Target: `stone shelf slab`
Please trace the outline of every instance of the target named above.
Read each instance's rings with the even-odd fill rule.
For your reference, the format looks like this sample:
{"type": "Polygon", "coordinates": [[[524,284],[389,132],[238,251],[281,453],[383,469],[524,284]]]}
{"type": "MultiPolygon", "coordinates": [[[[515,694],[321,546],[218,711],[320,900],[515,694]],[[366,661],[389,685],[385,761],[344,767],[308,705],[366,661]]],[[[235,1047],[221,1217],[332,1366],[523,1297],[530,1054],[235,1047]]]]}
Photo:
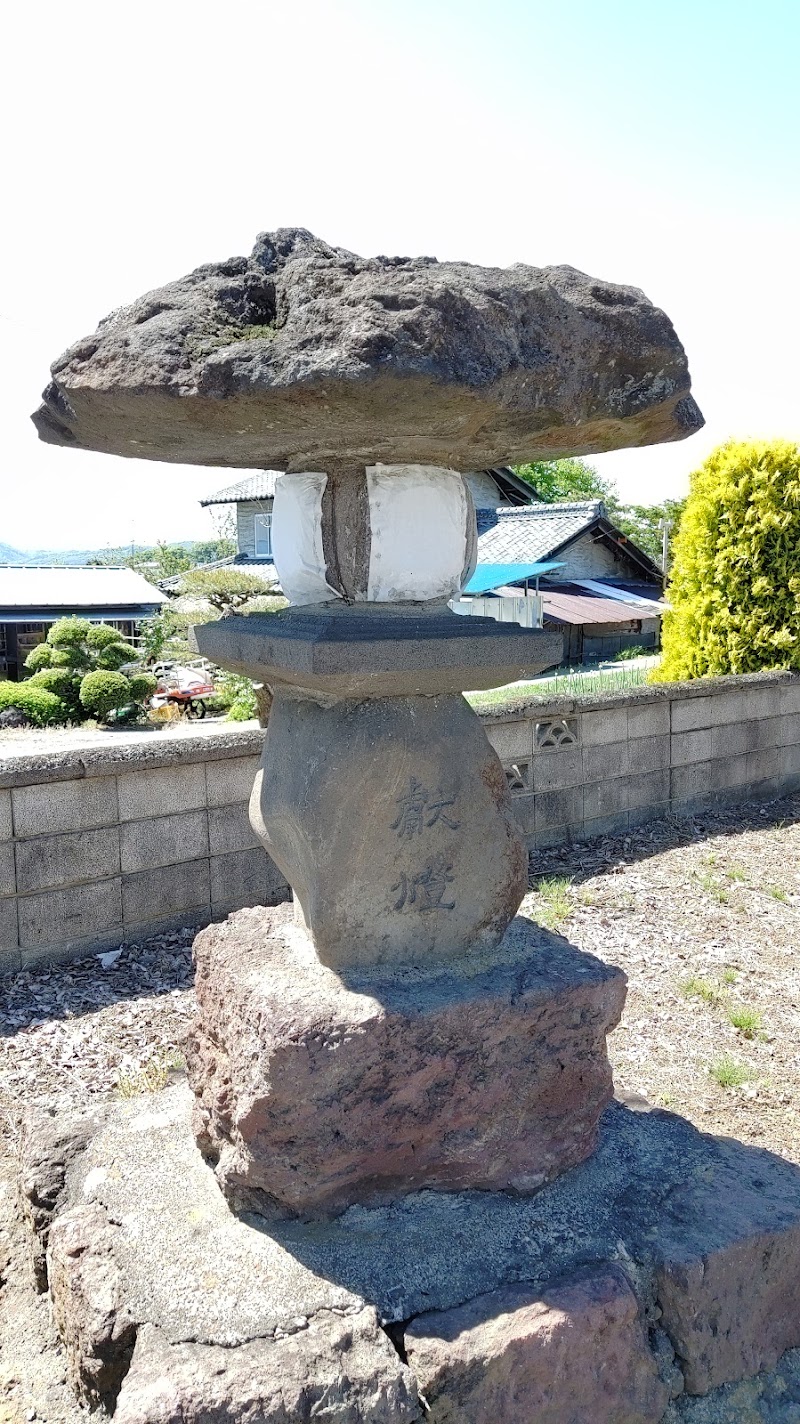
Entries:
{"type": "Polygon", "coordinates": [[[346,698],[432,695],[500,687],[558,664],[562,654],[562,635],[480,617],[457,615],[445,609],[425,612],[374,605],[370,608],[318,605],[265,615],[235,616],[194,627],[193,637],[197,649],[212,661],[267,685],[292,685],[302,690],[346,698]]]}

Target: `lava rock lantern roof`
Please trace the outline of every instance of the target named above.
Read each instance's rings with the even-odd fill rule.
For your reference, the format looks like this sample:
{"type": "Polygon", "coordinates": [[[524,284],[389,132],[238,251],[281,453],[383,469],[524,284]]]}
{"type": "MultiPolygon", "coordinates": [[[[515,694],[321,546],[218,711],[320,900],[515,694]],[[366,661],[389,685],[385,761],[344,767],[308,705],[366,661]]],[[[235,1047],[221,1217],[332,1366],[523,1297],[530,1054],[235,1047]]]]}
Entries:
{"type": "Polygon", "coordinates": [[[668,318],[637,289],[597,280],[568,266],[489,268],[428,258],[361,258],[297,228],[259,235],[251,255],[204,266],[113,313],[57,360],[34,423],[44,441],[138,458],[233,467],[318,470],[383,462],[445,465],[459,470],[684,439],[704,424],[692,395],[685,353],[668,318]]]}

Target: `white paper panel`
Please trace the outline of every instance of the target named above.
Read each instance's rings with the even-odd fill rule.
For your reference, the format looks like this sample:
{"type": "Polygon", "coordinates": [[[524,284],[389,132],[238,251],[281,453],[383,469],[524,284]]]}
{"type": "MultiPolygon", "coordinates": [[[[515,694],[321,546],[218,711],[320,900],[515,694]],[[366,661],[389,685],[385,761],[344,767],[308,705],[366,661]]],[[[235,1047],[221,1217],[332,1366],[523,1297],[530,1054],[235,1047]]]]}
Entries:
{"type": "Polygon", "coordinates": [[[322,534],[321,500],[327,483],[327,474],[320,472],[306,472],[295,474],[282,474],[276,477],[272,530],[274,562],[286,597],[292,605],[303,605],[330,601],[340,596],[326,582],[322,534]]]}
{"type": "Polygon", "coordinates": [[[461,475],[453,470],[423,465],[378,465],[366,468],[371,528],[371,550],[367,597],[371,601],[388,601],[449,599],[461,590],[467,547],[467,520],[469,503],[461,475]]]}

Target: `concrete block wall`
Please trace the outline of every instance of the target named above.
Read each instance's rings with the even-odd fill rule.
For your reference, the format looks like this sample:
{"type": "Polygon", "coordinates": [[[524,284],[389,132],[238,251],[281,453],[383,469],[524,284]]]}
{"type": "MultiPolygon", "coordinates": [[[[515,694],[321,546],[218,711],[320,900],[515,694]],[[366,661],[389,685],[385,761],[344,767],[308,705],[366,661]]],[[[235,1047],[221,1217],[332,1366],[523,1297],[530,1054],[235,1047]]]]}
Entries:
{"type": "MultiPolygon", "coordinates": [[[[247,806],[263,743],[263,731],[248,727],[178,738],[156,733],[146,747],[117,737],[107,747],[34,756],[16,754],[0,763],[0,972],[72,957],[140,939],[162,928],[208,923],[244,906],[278,902],[289,889],[252,834],[247,806]]],[[[506,771],[515,810],[531,849],[623,831],[668,814],[683,814],[729,802],[778,797],[800,789],[800,677],[783,673],[643,688],[621,697],[569,699],[511,707],[482,719],[506,771]]]]}
{"type": "Polygon", "coordinates": [[[731,802],[775,798],[800,789],[800,677],[780,672],[646,687],[618,697],[567,699],[526,705],[483,720],[488,734],[504,765],[517,815],[531,849],[600,835],[617,834],[667,814],[687,814],[731,802]]]}
{"type": "Polygon", "coordinates": [[[288,886],[251,831],[246,809],[264,736],[253,730],[162,742],[155,753],[119,744],[112,751],[7,760],[0,769],[0,972],[75,957],[176,926],[208,923],[246,905],[275,903],[287,897],[288,886]]]}

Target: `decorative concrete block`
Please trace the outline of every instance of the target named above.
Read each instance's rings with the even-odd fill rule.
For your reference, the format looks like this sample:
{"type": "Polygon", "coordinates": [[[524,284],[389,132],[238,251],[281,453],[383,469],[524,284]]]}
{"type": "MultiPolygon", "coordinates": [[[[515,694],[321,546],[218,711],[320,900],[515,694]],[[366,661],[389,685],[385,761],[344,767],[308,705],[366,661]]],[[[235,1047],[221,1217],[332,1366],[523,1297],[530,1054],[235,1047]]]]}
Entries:
{"type": "Polygon", "coordinates": [[[511,722],[483,725],[488,740],[503,762],[511,762],[521,758],[528,759],[533,755],[533,719],[522,718],[511,722]]]}
{"type": "Polygon", "coordinates": [[[628,778],[620,777],[612,780],[607,780],[585,785],[583,789],[583,815],[586,822],[599,818],[603,818],[628,810],[628,778]]]}
{"type": "Polygon", "coordinates": [[[669,800],[670,790],[670,771],[666,767],[627,778],[629,809],[645,808],[665,803],[669,800]]]}
{"type": "Polygon", "coordinates": [[[11,840],[13,835],[11,793],[9,789],[0,789],[0,842],[11,840]]]}
{"type": "Polygon", "coordinates": [[[124,875],[122,881],[123,916],[126,929],[165,919],[188,910],[210,908],[209,863],[206,858],[193,861],[124,875]]]}
{"type": "Polygon", "coordinates": [[[209,843],[206,811],[203,809],[145,820],[123,822],[120,827],[120,844],[121,868],[124,873],[157,868],[208,857],[209,843]]]}
{"type": "Polygon", "coordinates": [[[707,760],[712,757],[712,735],[711,728],[701,730],[688,730],[672,735],[670,759],[673,767],[707,760]]]}
{"type": "Polygon", "coordinates": [[[141,771],[121,773],[118,777],[119,805],[119,821],[151,818],[204,807],[206,803],[205,765],[201,763],[187,763],[141,771]]]}
{"type": "Polygon", "coordinates": [[[223,806],[249,802],[260,761],[258,756],[247,756],[207,762],[205,766],[207,793],[207,805],[212,806],[223,806]]]}
{"type": "Polygon", "coordinates": [[[583,746],[583,782],[592,782],[621,777],[627,774],[629,763],[629,745],[626,741],[583,746]]]}
{"type": "Polygon", "coordinates": [[[386,1201],[424,1188],[532,1191],[592,1153],[600,1113],[612,1094],[604,1039],[621,1015],[625,992],[624,975],[518,916],[498,949],[473,955],[466,973],[464,961],[415,973],[405,966],[348,973],[346,982],[319,962],[287,907],[243,910],[196,936],[198,1015],[186,1054],[190,1080],[198,1100],[196,1127],[201,1147],[215,1158],[217,1178],[232,1203],[274,1216],[334,1216],[352,1203],[386,1201]]]}
{"type": "Polygon", "coordinates": [[[628,707],[628,739],[633,740],[644,737],[649,738],[669,735],[671,727],[670,703],[666,699],[653,703],[633,704],[628,707]]]}
{"type": "Polygon", "coordinates": [[[116,777],[109,776],[60,781],[11,788],[15,835],[21,838],[43,834],[53,834],[66,831],[80,831],[106,825],[116,825],[118,813],[116,777]]]}
{"type": "Polygon", "coordinates": [[[0,897],[14,895],[16,888],[15,863],[13,842],[0,843],[0,897]]]}
{"type": "Polygon", "coordinates": [[[76,883],[103,880],[120,875],[119,829],[115,826],[51,836],[41,836],[28,840],[19,840],[16,845],[17,892],[21,894],[53,888],[62,888],[76,883]]]}
{"type": "Polygon", "coordinates": [[[21,967],[21,951],[18,944],[17,902],[13,899],[0,899],[0,974],[15,972],[21,967]]]}
{"type": "Polygon", "coordinates": [[[579,825],[583,818],[583,789],[580,785],[555,791],[537,793],[534,798],[535,814],[535,830],[538,838],[539,832],[549,830],[557,826],[572,826],[579,825]]]}
{"type": "Polygon", "coordinates": [[[540,792],[560,789],[580,785],[583,778],[582,750],[578,745],[559,750],[540,752],[535,755],[532,762],[532,784],[534,791],[540,792]]]}
{"type": "Polygon", "coordinates": [[[628,732],[628,709],[623,707],[588,711],[581,714],[581,735],[584,746],[612,742],[623,742],[627,740],[628,732]]]}
{"type": "Polygon", "coordinates": [[[643,736],[628,742],[628,772],[633,775],[670,767],[670,735],[643,736]]]}
{"type": "Polygon", "coordinates": [[[541,1289],[524,1283],[502,1287],[450,1310],[423,1313],[414,1320],[403,1337],[408,1360],[430,1412],[425,1417],[432,1424],[497,1424],[501,1421],[526,1420],[549,1424],[658,1424],[669,1402],[669,1390],[660,1378],[632,1287],[621,1267],[602,1263],[541,1289]]]}
{"type": "Polygon", "coordinates": [[[671,732],[676,733],[711,727],[712,722],[712,707],[715,700],[712,696],[689,697],[684,700],[676,700],[671,703],[671,732]]]}
{"type": "Polygon", "coordinates": [[[236,908],[261,905],[273,905],[288,897],[288,887],[284,878],[265,851],[259,846],[254,848],[211,857],[210,864],[211,901],[214,906],[226,906],[236,908]]]}
{"type": "Polygon", "coordinates": [[[75,940],[116,930],[122,935],[122,912],[119,876],[110,879],[73,887],[20,897],[18,903],[20,948],[34,950],[46,946],[65,948],[75,940]]]}
{"type": "Polygon", "coordinates": [[[236,851],[252,849],[259,846],[258,840],[250,824],[247,801],[241,804],[209,807],[208,818],[209,847],[212,856],[236,851]]]}

